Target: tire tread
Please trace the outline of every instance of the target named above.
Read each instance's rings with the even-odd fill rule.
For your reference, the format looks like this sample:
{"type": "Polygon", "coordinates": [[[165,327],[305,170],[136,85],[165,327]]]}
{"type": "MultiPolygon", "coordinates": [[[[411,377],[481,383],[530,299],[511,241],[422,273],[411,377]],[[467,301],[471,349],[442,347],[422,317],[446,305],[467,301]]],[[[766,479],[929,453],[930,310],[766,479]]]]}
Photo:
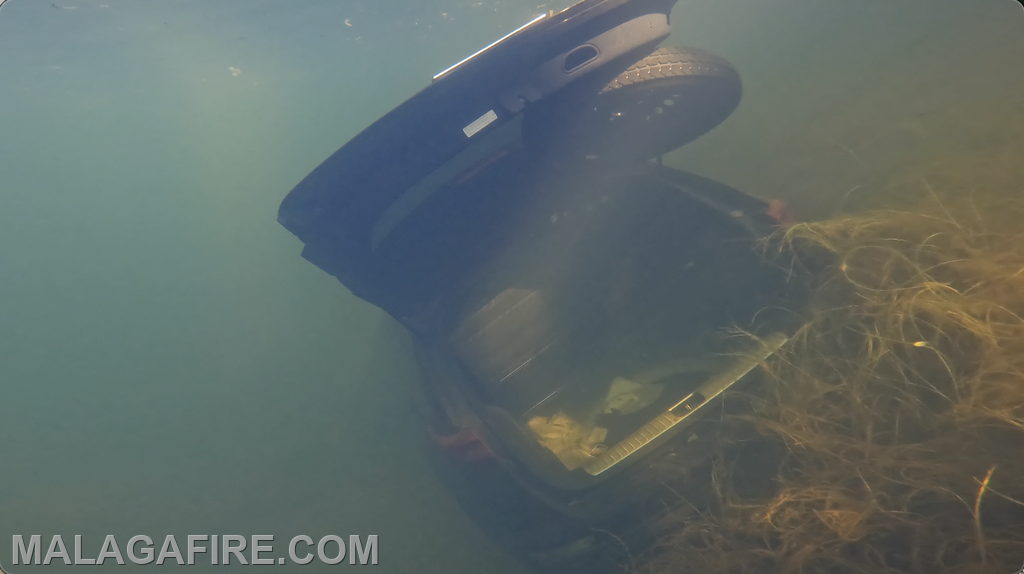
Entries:
{"type": "Polygon", "coordinates": [[[602,89],[602,93],[611,91],[640,82],[683,76],[727,77],[738,77],[738,73],[728,61],[703,50],[689,48],[685,49],[667,47],[658,49],[642,60],[629,67],[602,89]]]}

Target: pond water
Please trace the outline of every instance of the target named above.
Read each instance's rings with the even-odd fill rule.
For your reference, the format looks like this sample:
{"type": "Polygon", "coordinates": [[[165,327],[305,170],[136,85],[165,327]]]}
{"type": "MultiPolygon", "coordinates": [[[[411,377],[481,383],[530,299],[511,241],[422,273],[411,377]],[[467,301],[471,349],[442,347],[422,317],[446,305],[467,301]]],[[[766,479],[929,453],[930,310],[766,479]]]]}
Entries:
{"type": "MultiPolygon", "coordinates": [[[[311,169],[361,129],[427,84],[433,74],[545,11],[563,9],[568,3],[509,0],[7,0],[0,13],[0,547],[0,562],[15,573],[42,571],[46,566],[11,566],[11,535],[84,536],[85,556],[95,556],[104,536],[227,534],[275,534],[275,548],[296,534],[379,535],[380,572],[524,572],[473,526],[435,477],[409,392],[417,376],[397,328],[383,312],[354,297],[338,282],[298,256],[302,244],[274,221],[279,201],[311,169]]],[[[868,207],[911,204],[932,188],[947,193],[1019,194],[1024,182],[1024,74],[1024,9],[1011,0],[768,0],[679,0],[668,45],[703,47],[731,60],[744,80],[744,99],[736,113],[713,132],[665,158],[667,164],[718,180],[764,199],[784,199],[801,218],[820,218],[868,207]]],[[[85,572],[144,570],[144,566],[78,566],[85,572]]]]}

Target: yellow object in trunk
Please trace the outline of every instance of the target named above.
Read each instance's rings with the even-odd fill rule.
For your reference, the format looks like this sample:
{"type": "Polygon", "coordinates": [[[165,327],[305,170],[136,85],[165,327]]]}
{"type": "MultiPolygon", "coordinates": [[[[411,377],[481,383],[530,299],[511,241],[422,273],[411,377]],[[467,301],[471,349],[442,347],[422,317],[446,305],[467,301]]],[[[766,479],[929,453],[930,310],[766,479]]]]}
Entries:
{"type": "Polygon", "coordinates": [[[537,437],[540,444],[549,450],[565,465],[568,470],[573,470],[581,466],[603,450],[602,443],[607,435],[607,429],[600,427],[588,427],[575,421],[563,412],[559,412],[550,417],[537,416],[526,423],[537,437]]]}

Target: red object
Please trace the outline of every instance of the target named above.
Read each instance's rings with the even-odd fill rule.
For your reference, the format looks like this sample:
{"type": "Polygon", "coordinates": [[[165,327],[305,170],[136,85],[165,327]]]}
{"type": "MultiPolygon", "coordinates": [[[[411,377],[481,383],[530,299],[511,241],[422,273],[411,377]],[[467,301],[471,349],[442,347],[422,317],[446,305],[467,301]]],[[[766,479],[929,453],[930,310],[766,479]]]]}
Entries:
{"type": "Polygon", "coordinates": [[[767,215],[773,218],[781,225],[786,226],[795,224],[799,221],[790,207],[785,201],[778,199],[773,199],[768,202],[768,207],[766,211],[767,215]]]}
{"type": "Polygon", "coordinates": [[[467,461],[475,461],[492,460],[497,458],[495,454],[487,445],[474,428],[466,427],[451,435],[439,435],[431,433],[433,440],[437,445],[457,458],[467,461]]]}

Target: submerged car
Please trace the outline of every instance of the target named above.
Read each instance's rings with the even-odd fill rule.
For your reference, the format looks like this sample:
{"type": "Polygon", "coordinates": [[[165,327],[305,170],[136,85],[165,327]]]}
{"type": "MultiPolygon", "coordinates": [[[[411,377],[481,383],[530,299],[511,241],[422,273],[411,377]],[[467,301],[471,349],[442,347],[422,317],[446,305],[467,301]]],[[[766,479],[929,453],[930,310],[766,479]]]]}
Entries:
{"type": "Polygon", "coordinates": [[[528,564],[557,571],[612,572],[653,540],[652,518],[666,499],[682,496],[667,483],[707,463],[722,394],[751,378],[756,366],[783,345],[794,328],[792,308],[800,290],[785,270],[765,262],[755,247],[780,223],[767,203],[722,184],[662,165],[660,157],[710,131],[737,108],[742,92],[738,73],[726,60],[698,49],[655,48],[669,35],[669,13],[676,0],[584,0],[559,13],[547,13],[435,77],[430,85],[349,141],[294,188],[280,205],[279,222],[304,242],[303,257],[340,280],[355,295],[380,307],[407,328],[422,367],[422,407],[434,443],[446,454],[440,469],[466,507],[487,531],[528,564]]]}

